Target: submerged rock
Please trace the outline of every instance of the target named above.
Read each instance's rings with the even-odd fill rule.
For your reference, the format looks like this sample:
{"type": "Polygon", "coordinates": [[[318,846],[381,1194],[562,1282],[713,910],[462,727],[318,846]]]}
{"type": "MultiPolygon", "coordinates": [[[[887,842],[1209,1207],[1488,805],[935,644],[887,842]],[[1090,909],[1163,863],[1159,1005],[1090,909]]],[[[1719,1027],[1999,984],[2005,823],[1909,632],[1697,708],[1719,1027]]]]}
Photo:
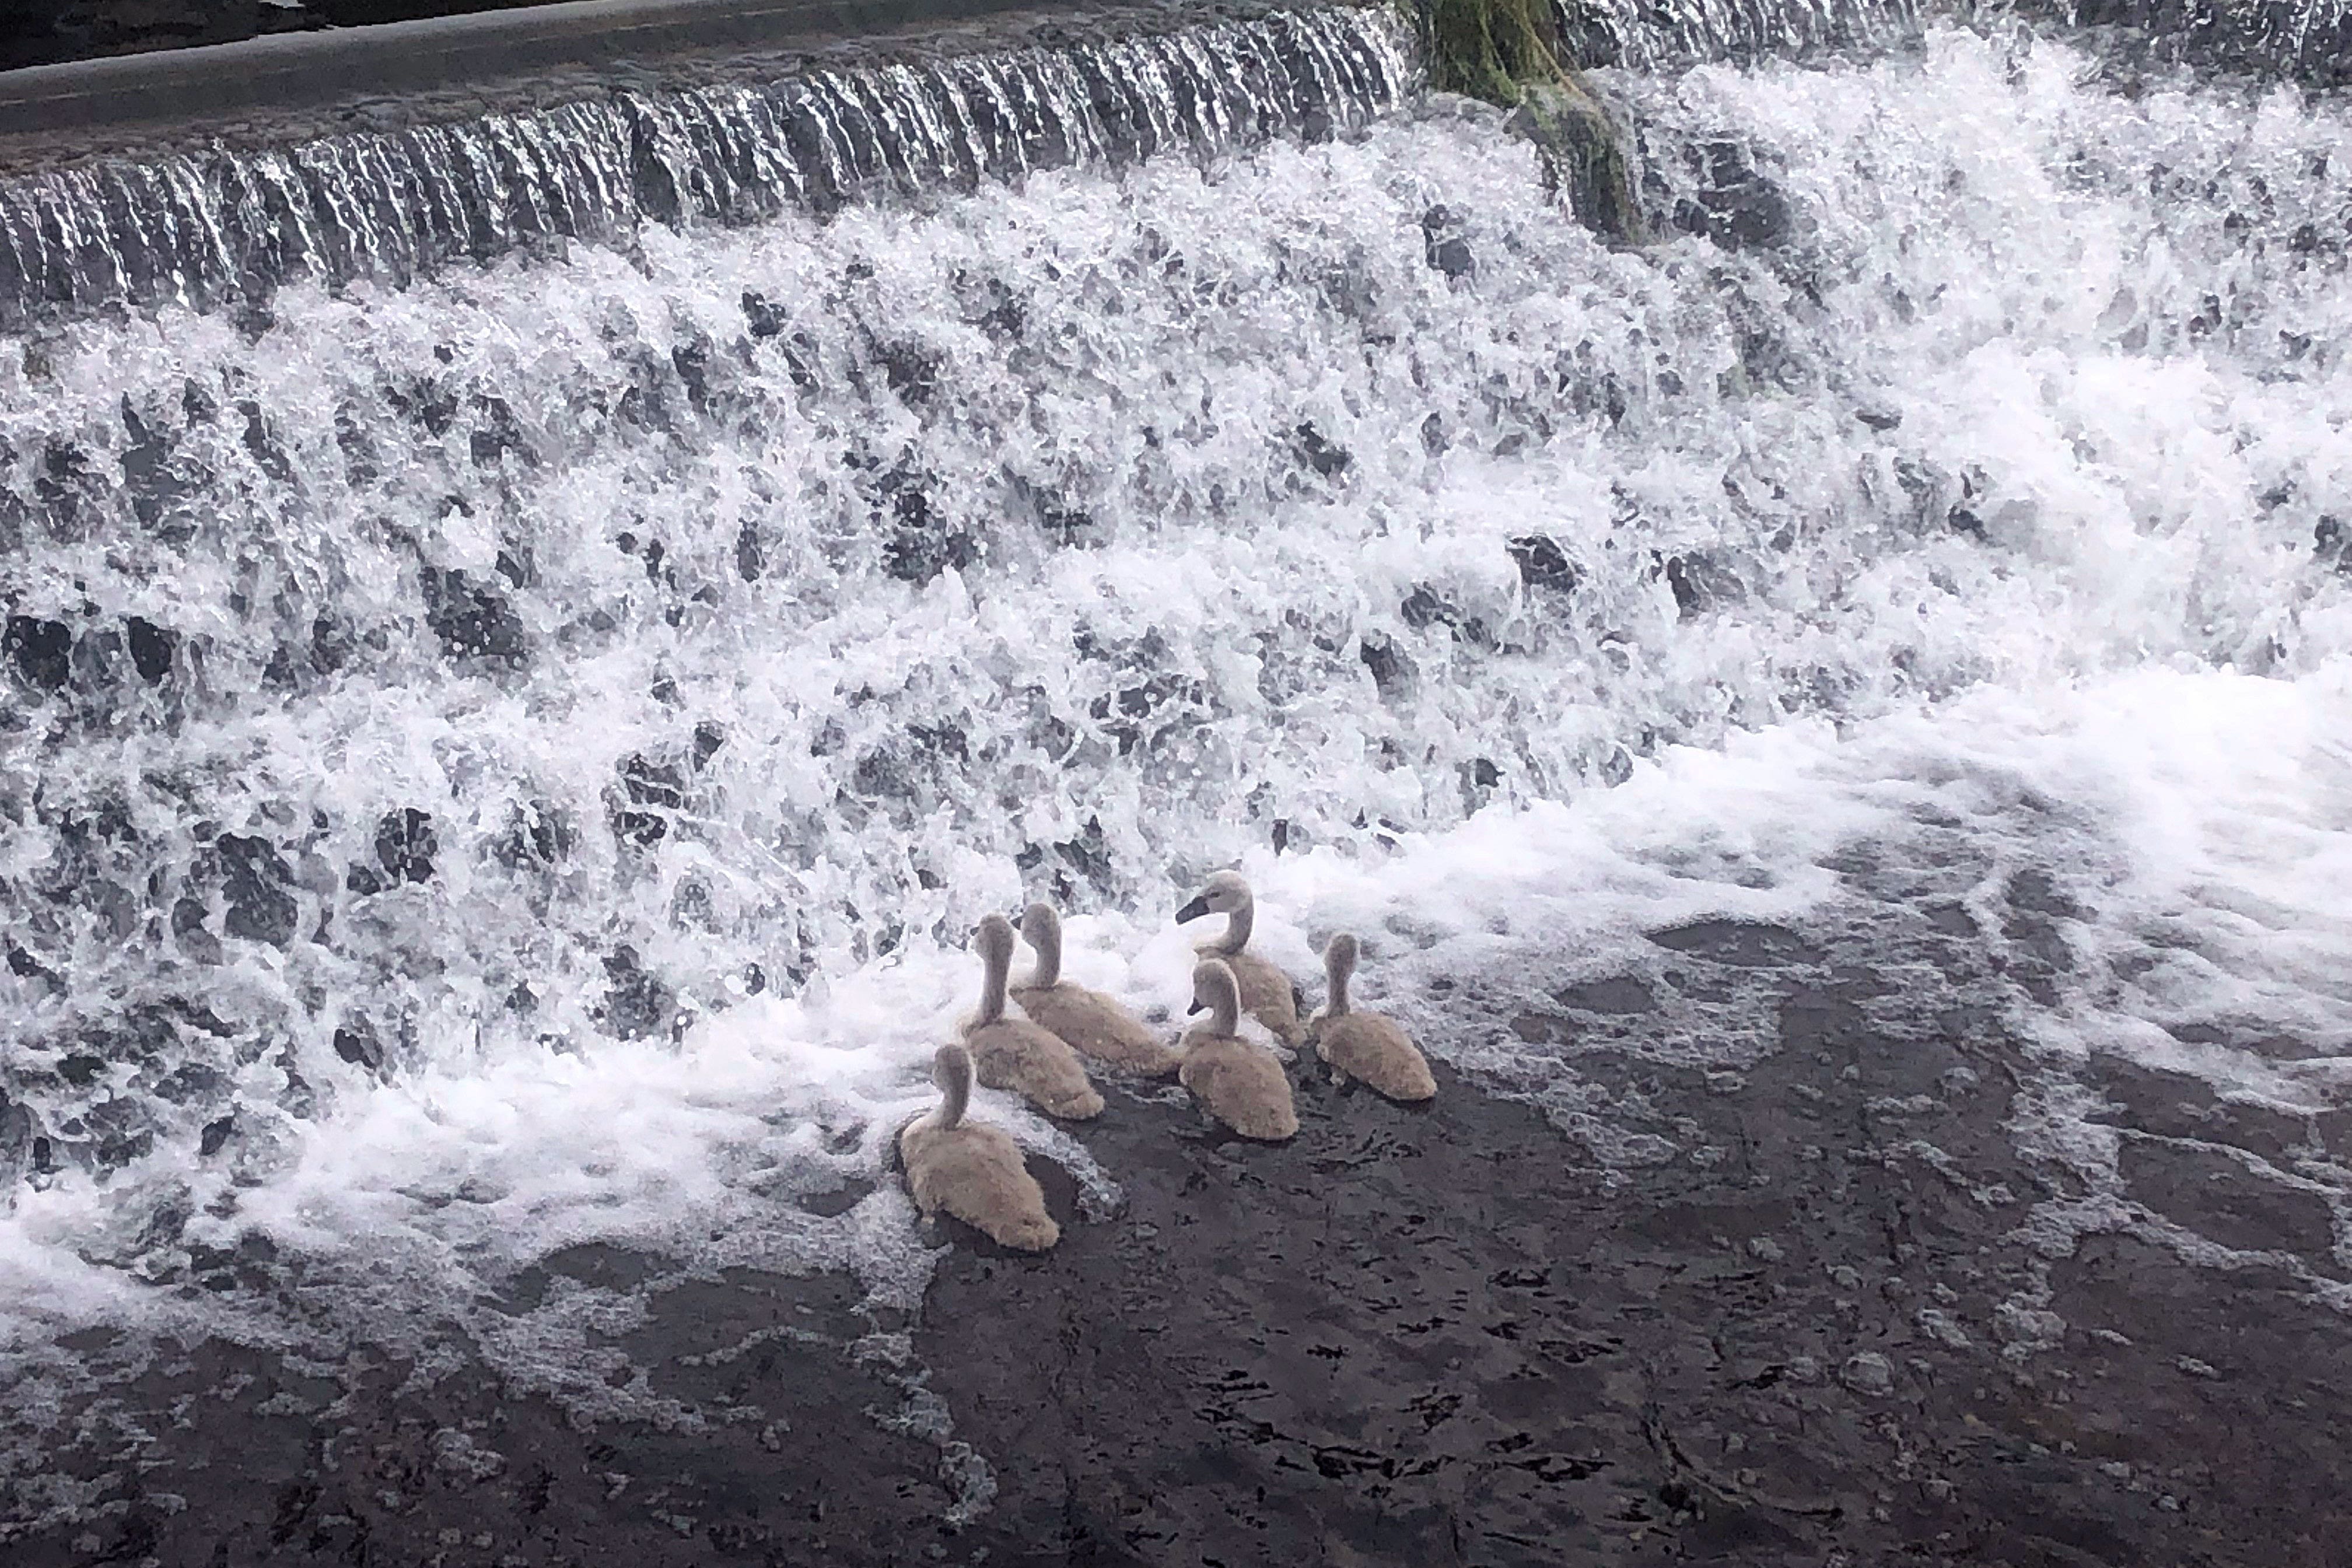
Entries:
{"type": "Polygon", "coordinates": [[[332,1036],[333,1049],[339,1058],[372,1073],[380,1073],[383,1064],[383,1050],[374,1027],[365,1018],[357,1018],[337,1027],[332,1036]]]}
{"type": "Polygon", "coordinates": [[[1324,436],[1312,422],[1302,422],[1293,430],[1293,441],[1299,458],[1323,479],[1336,479],[1347,472],[1354,462],[1350,453],[1324,436]]]}
{"type": "Polygon", "coordinates": [[[71,675],[72,633],[64,622],[26,616],[9,616],[4,633],[0,633],[0,650],[22,682],[35,689],[54,692],[67,686],[71,675]]]}
{"type": "Polygon", "coordinates": [[[150,685],[161,684],[172,671],[180,638],[177,633],[166,630],[141,617],[131,616],[125,620],[125,636],[134,668],[142,680],[150,685]]]}
{"type": "Polygon", "coordinates": [[[451,657],[478,657],[517,663],[528,654],[524,626],[505,593],[463,570],[443,570],[427,567],[422,576],[428,625],[451,657]]]}
{"type": "Polygon", "coordinates": [[[1713,609],[1744,602],[1748,596],[1745,585],[1735,573],[1707,553],[1692,552],[1667,558],[1663,568],[1682,618],[1687,619],[1713,609]]]}
{"type": "Polygon", "coordinates": [[[1466,241],[1458,231],[1458,220],[1449,208],[1441,205],[1430,207],[1420,220],[1424,237],[1424,255],[1427,265],[1453,279],[1475,276],[1475,260],[1466,241]]]}
{"type": "Polygon", "coordinates": [[[384,815],[377,826],[374,841],[375,853],[385,875],[394,882],[423,883],[434,875],[434,858],[438,847],[431,816],[413,807],[384,815]]]}
{"type": "MultiPolygon", "coordinates": [[[[678,767],[634,753],[623,761],[618,773],[627,805],[617,807],[611,817],[614,830],[623,840],[648,847],[667,835],[671,826],[671,814],[685,806],[686,781],[678,767]]],[[[543,842],[551,849],[556,827],[545,818],[537,818],[530,835],[531,847],[536,858],[551,861],[556,855],[541,851],[543,842]]]]}
{"type": "Polygon", "coordinates": [[[667,1034],[677,1013],[677,994],[672,986],[642,967],[636,949],[625,942],[603,962],[609,983],[598,1013],[605,1031],[621,1039],[646,1038],[667,1034]]]}
{"type": "Polygon", "coordinates": [[[1794,231],[1796,216],[1782,189],[1758,166],[1753,151],[1743,142],[1717,139],[1685,149],[1684,163],[1697,178],[1693,196],[1676,205],[1674,223],[1688,232],[1704,235],[1726,249],[1763,249],[1785,244],[1794,231]]]}
{"type": "Polygon", "coordinates": [[[1386,634],[1371,632],[1364,634],[1360,642],[1360,659],[1371,675],[1382,700],[1391,703],[1408,701],[1417,689],[1419,671],[1412,658],[1386,634]]]}
{"type": "Polygon", "coordinates": [[[1573,590],[1581,579],[1581,573],[1559,544],[1546,534],[1528,534],[1510,538],[1506,548],[1527,586],[1565,592],[1573,590]]]}
{"type": "Polygon", "coordinates": [[[790,311],[760,292],[747,289],[740,296],[740,307],[745,317],[748,332],[753,340],[763,340],[780,335],[790,328],[791,322],[790,311]]]}
{"type": "Polygon", "coordinates": [[[927,483],[915,476],[900,474],[885,480],[888,510],[877,516],[884,533],[882,554],[884,569],[888,576],[920,586],[929,584],[945,571],[967,569],[980,557],[981,546],[965,527],[937,513],[927,483]]]}
{"type": "Polygon", "coordinates": [[[764,574],[767,563],[764,542],[757,526],[747,519],[739,528],[733,555],[735,569],[739,577],[745,583],[757,583],[764,574]]]}
{"type": "Polygon", "coordinates": [[[215,845],[228,907],[223,927],[227,935],[285,947],[295,934],[299,917],[298,904],[290,890],[296,879],[275,845],[261,837],[223,834],[215,845]]]}

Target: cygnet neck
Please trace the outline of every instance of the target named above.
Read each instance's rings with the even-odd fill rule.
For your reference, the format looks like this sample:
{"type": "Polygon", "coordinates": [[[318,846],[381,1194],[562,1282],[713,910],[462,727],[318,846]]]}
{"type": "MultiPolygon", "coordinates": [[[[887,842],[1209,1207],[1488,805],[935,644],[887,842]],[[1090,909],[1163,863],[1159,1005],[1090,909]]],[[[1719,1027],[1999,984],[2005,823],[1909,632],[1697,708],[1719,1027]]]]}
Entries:
{"type": "Polygon", "coordinates": [[[993,915],[982,924],[978,943],[984,966],[983,984],[976,1026],[985,1026],[1001,1021],[1005,1016],[1013,934],[1008,921],[993,915]]]}
{"type": "Polygon", "coordinates": [[[1237,981],[1227,971],[1209,980],[1206,988],[1210,1013],[1209,1032],[1218,1036],[1230,1037],[1237,1035],[1240,1008],[1239,988],[1237,981]]]}
{"type": "Polygon", "coordinates": [[[1241,897],[1241,901],[1228,913],[1226,929],[1212,946],[1211,951],[1222,956],[1231,956],[1240,953],[1245,946],[1253,931],[1255,913],[1254,896],[1245,892],[1241,897]]]}
{"type": "Polygon", "coordinates": [[[1328,996],[1326,1011],[1328,1016],[1338,1017],[1349,1014],[1350,1006],[1349,987],[1355,963],[1355,955],[1345,944],[1335,942],[1328,948],[1325,954],[1328,996]]]}
{"type": "Polygon", "coordinates": [[[942,1131],[951,1130],[961,1124],[968,1110],[971,1089],[972,1069],[969,1056],[953,1046],[940,1049],[934,1077],[942,1092],[942,1100],[935,1117],[935,1125],[942,1131]]]}
{"type": "Polygon", "coordinates": [[[1024,917],[1023,935],[1036,954],[1034,969],[1025,984],[1035,988],[1050,988],[1058,984],[1062,957],[1062,935],[1059,918],[1049,906],[1037,902],[1029,907],[1024,917]]]}

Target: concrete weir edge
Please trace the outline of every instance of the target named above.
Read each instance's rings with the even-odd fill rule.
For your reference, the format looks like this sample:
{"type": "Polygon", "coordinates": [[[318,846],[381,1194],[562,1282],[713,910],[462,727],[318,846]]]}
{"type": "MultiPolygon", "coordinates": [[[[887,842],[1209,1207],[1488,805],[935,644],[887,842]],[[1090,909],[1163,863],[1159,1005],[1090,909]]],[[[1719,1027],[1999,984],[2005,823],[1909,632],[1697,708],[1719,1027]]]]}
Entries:
{"type": "Polygon", "coordinates": [[[251,146],[543,106],[600,91],[768,79],[828,65],[856,66],[1171,30],[1222,19],[1327,8],[1344,0],[1289,0],[1288,4],[1150,0],[1057,5],[1034,0],[570,0],[554,4],[340,29],[278,34],[227,43],[121,55],[0,71],[0,174],[108,156],[142,156],[209,143],[251,146]]]}

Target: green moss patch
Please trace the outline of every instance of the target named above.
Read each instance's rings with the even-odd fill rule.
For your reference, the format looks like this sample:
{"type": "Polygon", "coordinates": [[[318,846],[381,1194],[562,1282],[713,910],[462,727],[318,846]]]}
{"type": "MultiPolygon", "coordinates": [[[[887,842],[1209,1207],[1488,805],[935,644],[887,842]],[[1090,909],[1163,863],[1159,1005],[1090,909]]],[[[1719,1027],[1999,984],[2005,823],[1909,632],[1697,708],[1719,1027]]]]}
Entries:
{"type": "Polygon", "coordinates": [[[1638,241],[1644,236],[1621,127],[1561,57],[1553,0],[1399,0],[1416,24],[1431,86],[1513,110],[1510,128],[1535,143],[1543,156],[1547,184],[1566,195],[1578,218],[1596,232],[1622,241],[1638,241]]]}

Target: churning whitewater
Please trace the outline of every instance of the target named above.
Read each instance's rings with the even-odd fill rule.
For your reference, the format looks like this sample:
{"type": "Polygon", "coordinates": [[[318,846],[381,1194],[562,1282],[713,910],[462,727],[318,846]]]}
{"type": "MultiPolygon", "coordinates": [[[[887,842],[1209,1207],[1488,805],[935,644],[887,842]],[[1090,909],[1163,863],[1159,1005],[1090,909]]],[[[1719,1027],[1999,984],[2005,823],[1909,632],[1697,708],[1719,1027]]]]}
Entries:
{"type": "MultiPolygon", "coordinates": [[[[1538,1102],[1605,1165],[1711,1157],[1689,1140],[1624,1125],[1576,1070],[1581,1043],[1512,1031],[1513,987],[1630,976],[1659,1006],[1643,1047],[1734,1073],[1773,1047],[1744,996],[1683,989],[1650,930],[1718,916],[1827,927],[1888,903],[2001,953],[2003,978],[1978,996],[2047,1062],[2015,1134],[2081,1170],[2088,1194],[2017,1215],[2056,1246],[2116,1216],[2111,1135],[2082,1122],[2067,1064],[2120,1049],[2291,1106],[2341,1099],[2352,1033],[2352,384],[2351,114],[2284,88],[2107,88],[2084,53],[2028,36],[1946,30],[1874,64],[1603,75],[1637,125],[1652,243],[1612,248],[1574,224],[1494,112],[1443,100],[1372,117],[1334,140],[1245,142],[723,228],[686,222],[416,278],[290,280],[259,307],[85,316],[0,344],[0,549],[8,563],[5,648],[0,1310],[26,1411],[72,1368],[46,1347],[89,1323],[219,1328],[327,1358],[355,1336],[422,1355],[453,1335],[583,1409],[667,1412],[612,1346],[630,1295],[575,1282],[505,1294],[550,1249],[604,1238],[680,1262],[852,1268],[882,1298],[912,1300],[928,1262],[883,1154],[977,984],[973,922],[1041,895],[1071,908],[1069,972],[1163,1020],[1189,999],[1190,942],[1168,917],[1206,870],[1239,863],[1259,889],[1261,947],[1301,976],[1334,929],[1366,934],[1365,995],[1487,1089],[1538,1102]],[[1431,981],[1477,979],[1488,1018],[1442,1008],[1431,981]]],[[[1119,1173],[1001,1098],[989,1112],[1111,1203],[1119,1173]]],[[[1882,965],[1916,1029],[1949,982],[1893,943],[1882,965]]],[[[2293,1174],[2330,1194],[2347,1257],[2340,1170],[2293,1174]]]]}

